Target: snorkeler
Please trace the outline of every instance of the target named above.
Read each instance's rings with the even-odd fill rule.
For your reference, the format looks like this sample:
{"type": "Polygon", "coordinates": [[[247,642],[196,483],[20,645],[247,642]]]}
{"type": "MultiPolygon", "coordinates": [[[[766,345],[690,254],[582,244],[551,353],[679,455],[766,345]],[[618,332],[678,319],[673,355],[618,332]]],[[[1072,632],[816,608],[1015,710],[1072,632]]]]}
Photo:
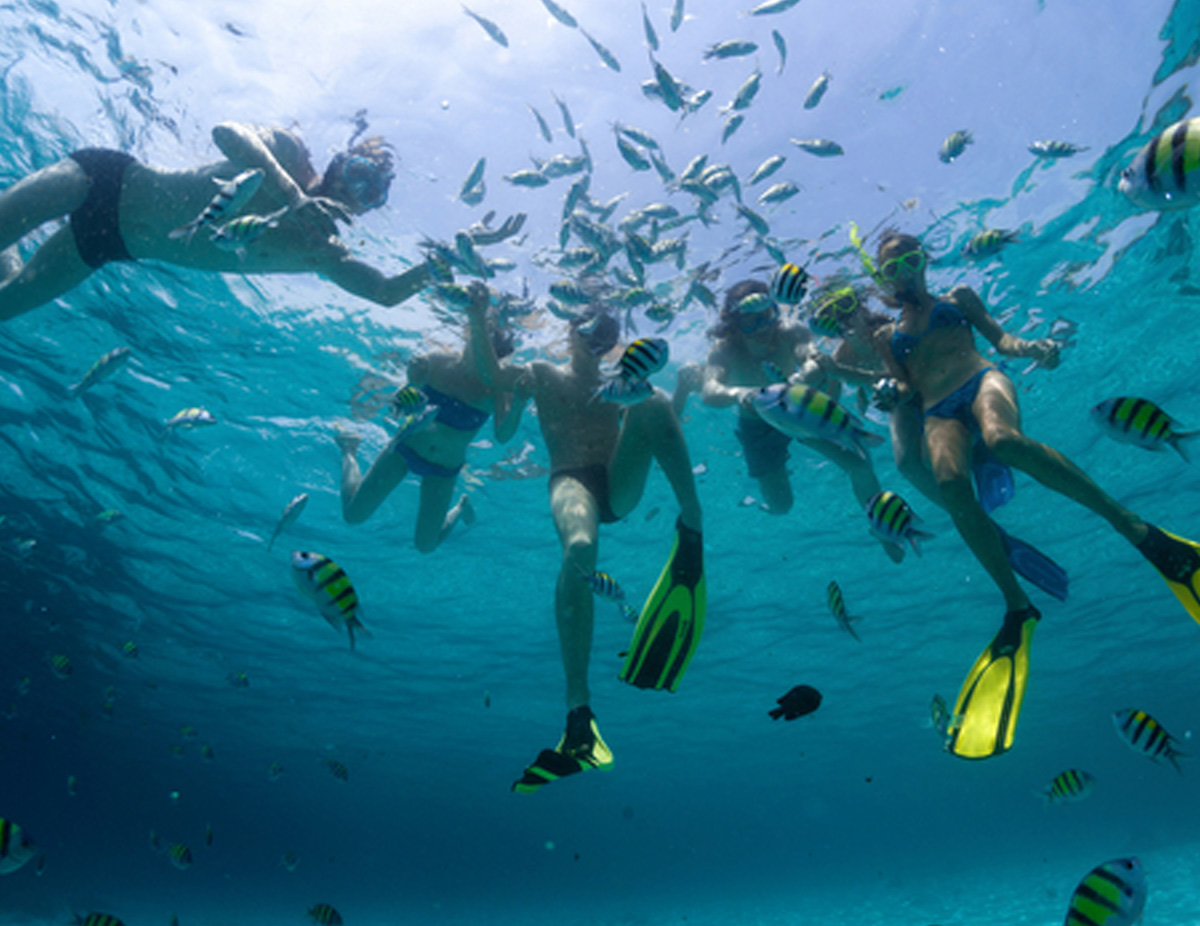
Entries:
{"type": "MultiPolygon", "coordinates": [[[[710,333],[715,342],[708,355],[702,394],[704,403],[713,407],[737,406],[737,427],[735,433],[743,449],[749,475],[758,481],[765,509],[772,514],[785,514],[792,509],[794,497],[787,466],[791,437],[763,419],[755,410],[754,396],[781,377],[823,392],[836,400],[841,390],[841,381],[853,372],[848,365],[840,371],[827,355],[817,349],[807,331],[800,325],[782,323],[779,306],[770,296],[767,284],[747,279],[728,288],[718,324],[710,333]]],[[[847,476],[861,508],[881,489],[869,455],[816,437],[797,440],[836,464],[847,476]]],[[[891,545],[882,544],[889,557],[898,562],[904,552],[891,545]]]]}
{"type": "MultiPolygon", "coordinates": [[[[322,177],[316,173],[307,150],[296,134],[280,129],[225,122],[213,129],[213,141],[226,159],[189,170],[166,170],[142,164],[124,151],[84,148],[20,180],[0,194],[0,304],[0,320],[9,320],[70,292],[107,262],[149,259],[194,269],[235,273],[317,273],[348,292],[384,306],[398,305],[431,282],[425,262],[391,277],[357,259],[338,235],[337,224],[384,205],[393,175],[390,147],[378,137],[368,138],[335,155],[322,177]],[[233,196],[232,183],[250,171],[260,172],[245,179],[258,184],[236,220],[195,235],[203,215],[220,213],[218,194],[233,196]],[[44,223],[63,216],[69,218],[23,264],[15,244],[44,223]]],[[[524,215],[509,218],[489,239],[488,244],[521,230],[524,215]]]]}
{"type": "Polygon", "coordinates": [[[961,536],[1004,595],[1006,612],[1000,632],[976,662],[960,693],[947,749],[965,758],[985,758],[1001,753],[1011,746],[1028,676],[1029,645],[1040,614],[1017,581],[1001,533],[980,504],[971,482],[972,445],[979,440],[1002,464],[1022,470],[1041,483],[1101,516],[1155,565],[1192,616],[1200,621],[1200,546],[1157,529],[1107,495],[1082,470],[1056,450],[1023,434],[1015,388],[1006,374],[983,357],[974,346],[976,329],[1003,355],[1032,358],[1050,368],[1058,365],[1060,345],[1051,339],[1025,340],[1004,332],[974,290],[958,285],[944,299],[930,295],[925,281],[927,255],[917,238],[888,229],[880,238],[876,264],[864,259],[873,277],[900,312],[897,322],[879,330],[883,358],[923,417],[925,451],[946,508],[961,536]]]}
{"type": "MultiPolygon", "coordinates": [[[[408,363],[406,396],[419,389],[420,402],[427,402],[424,426],[402,426],[376,458],[365,476],[361,474],[355,453],[362,438],[347,429],[339,429],[335,438],[342,453],[341,494],[344,520],[353,525],[367,520],[409,472],[420,478],[420,500],[413,541],[421,554],[434,551],[460,520],[469,525],[476,518],[468,495],[464,493],[452,508],[450,503],[469,445],[493,413],[495,440],[505,444],[517,431],[525,399],[515,402],[512,393],[493,390],[479,379],[472,338],[468,335],[460,353],[440,352],[416,356],[408,363]]],[[[487,331],[491,349],[498,360],[512,354],[514,347],[513,333],[487,318],[488,290],[477,283],[471,289],[472,302],[468,313],[487,331]]]]}
{"type": "MultiPolygon", "coordinates": [[[[640,617],[619,678],[637,687],[676,690],[699,641],[705,614],[705,587],[702,557],[702,515],[686,443],[669,398],[659,389],[650,390],[649,398],[625,407],[597,398],[604,381],[600,360],[616,346],[619,334],[618,319],[595,303],[569,323],[569,360],[561,366],[542,361],[502,371],[491,358],[484,358],[483,378],[533,400],[550,460],[550,509],[563,551],[555,593],[555,612],[566,684],[567,728],[555,749],[543,749],[512,790],[528,794],[559,778],[590,769],[610,767],[614,757],[600,735],[590,704],[588,674],[593,633],[594,593],[585,578],[596,570],[600,525],[625,519],[640,502],[653,461],[657,463],[669,482],[680,507],[672,553],[640,617]],[[503,386],[504,378],[516,375],[523,383],[503,386]]],[[[473,337],[483,339],[478,325],[473,325],[473,337]]]]}

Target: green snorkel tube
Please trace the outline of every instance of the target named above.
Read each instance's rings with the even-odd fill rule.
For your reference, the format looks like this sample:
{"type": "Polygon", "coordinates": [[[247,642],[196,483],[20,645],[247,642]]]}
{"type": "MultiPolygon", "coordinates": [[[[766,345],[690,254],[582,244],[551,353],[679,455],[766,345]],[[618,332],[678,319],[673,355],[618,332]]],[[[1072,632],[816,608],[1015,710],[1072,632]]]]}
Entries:
{"type": "Polygon", "coordinates": [[[849,238],[851,243],[856,250],[864,270],[878,286],[883,284],[873,260],[865,248],[863,239],[855,222],[851,221],[849,225],[849,238]]]}

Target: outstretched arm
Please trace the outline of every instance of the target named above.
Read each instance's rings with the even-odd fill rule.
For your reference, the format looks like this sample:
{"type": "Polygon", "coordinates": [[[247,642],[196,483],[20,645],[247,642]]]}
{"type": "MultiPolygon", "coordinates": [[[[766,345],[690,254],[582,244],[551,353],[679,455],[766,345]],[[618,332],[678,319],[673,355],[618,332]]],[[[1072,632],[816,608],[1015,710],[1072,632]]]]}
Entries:
{"type": "Polygon", "coordinates": [[[319,272],[343,290],[389,308],[403,302],[430,284],[431,279],[427,265],[423,262],[396,275],[390,276],[352,256],[348,249],[339,249],[340,257],[319,272]]]}
{"type": "Polygon", "coordinates": [[[1003,355],[1032,358],[1048,368],[1056,367],[1060,361],[1061,343],[1049,338],[1030,340],[1021,338],[1007,333],[990,314],[982,300],[974,290],[962,284],[954,288],[948,296],[956,304],[975,328],[1003,355]]]}

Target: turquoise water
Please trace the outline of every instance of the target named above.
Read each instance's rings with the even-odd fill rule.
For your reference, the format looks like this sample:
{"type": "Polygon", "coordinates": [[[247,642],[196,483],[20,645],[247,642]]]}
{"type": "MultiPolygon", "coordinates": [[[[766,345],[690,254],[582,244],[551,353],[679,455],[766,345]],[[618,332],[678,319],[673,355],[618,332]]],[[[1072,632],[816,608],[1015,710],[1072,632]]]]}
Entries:
{"type": "MultiPolygon", "coordinates": [[[[593,657],[593,703],[617,764],[520,798],[508,786],[562,728],[561,679],[551,606],[558,556],[542,478],[514,460],[547,464],[532,417],[509,446],[476,446],[464,480],[480,519],[427,558],[410,543],[418,484],[406,481],[370,522],[352,528],[341,520],[334,422],[358,416],[373,454],[388,434],[367,400],[421,346],[458,344],[458,322],[421,298],[385,311],[312,279],[214,277],[161,266],[109,266],[61,301],[5,325],[0,354],[0,605],[7,630],[0,656],[0,812],[32,833],[47,861],[0,878],[0,910],[10,922],[67,922],[70,912],[109,911],[128,923],[302,922],[308,907],[327,901],[356,923],[943,923],[1062,921],[1073,885],[1098,862],[1136,853],[1151,882],[1146,923],[1194,922],[1199,861],[1196,768],[1155,767],[1116,739],[1109,715],[1123,706],[1147,709],[1194,752],[1198,630],[1146,564],[1098,520],[1023,478],[999,520],[1053,555],[1072,575],[1069,602],[1045,601],[1016,748],[990,763],[963,763],[941,752],[926,709],[934,691],[950,697],[997,625],[1002,602],[941,513],[917,504],[936,540],[895,568],[868,536],[841,475],[798,448],[791,456],[797,508],[778,520],[756,509],[729,415],[690,403],[684,423],[705,507],[709,618],[703,643],[677,695],[635,691],[615,679],[630,627],[602,606],[593,657]],[[354,578],[372,634],[354,654],[294,592],[286,556],[296,547],[333,555],[354,578]],[[1097,776],[1096,794],[1078,805],[1044,807],[1037,792],[1072,765],[1097,776]],[[814,716],[783,727],[765,716],[779,694],[805,682],[826,696],[814,716]],[[118,375],[72,402],[65,391],[101,353],[123,344],[134,357],[118,375]],[[159,441],[162,420],[193,404],[210,409],[220,426],[159,441]],[[842,633],[824,608],[830,578],[843,585],[863,643],[842,633]],[[280,510],[299,491],[312,496],[302,519],[269,553],[265,546],[280,510]],[[149,848],[149,834],[190,845],[196,864],[180,872],[149,848]],[[56,653],[75,665],[65,681],[49,670],[56,653]],[[325,761],[343,762],[350,780],[335,780],[325,761]]],[[[0,11],[0,173],[5,184],[85,143],[122,147],[151,162],[187,167],[213,157],[209,128],[227,118],[297,126],[322,164],[362,107],[402,159],[391,203],[346,236],[358,253],[393,272],[418,258],[421,236],[447,238],[488,210],[529,212],[528,238],[492,249],[518,263],[504,284],[543,298],[565,182],[525,192],[499,180],[535,157],[578,150],[564,135],[549,90],[566,100],[596,159],[591,194],[601,200],[629,191],[628,208],[664,198],[656,177],[629,171],[608,137],[617,118],[654,132],[675,171],[700,152],[746,176],[771,153],[804,191],[768,216],[774,237],[821,275],[846,266],[846,223],[892,223],[927,236],[936,285],[973,284],[1011,331],[1045,335],[1058,320],[1075,329],[1063,365],[1052,373],[1012,362],[1028,431],[1065,451],[1124,503],[1175,532],[1200,537],[1200,480],[1194,465],[1108,441],[1087,419],[1092,404],[1119,393],[1150,396],[1188,427],[1200,426],[1194,370],[1194,214],[1135,214],[1115,191],[1115,176],[1152,132],[1189,112],[1200,19],[1198,3],[887,4],[807,0],[781,16],[742,18],[731,5],[690,0],[679,32],[650,4],[669,69],[715,98],[682,124],[637,89],[649,76],[637,3],[576,3],[568,7],[623,63],[618,75],[534,0],[478,5],[512,41],[501,50],[452,3],[417,12],[352,2],[336,15],[314,4],[14,3],[0,11]],[[741,129],[722,146],[717,115],[758,61],[764,84],[741,129]],[[969,235],[985,226],[1019,229],[1021,240],[987,263],[958,256],[969,235]],[[488,199],[474,210],[452,200],[475,158],[488,156],[488,199]],[[758,40],[758,57],[702,64],[702,49],[730,36],[758,40]],[[1043,165],[1025,150],[1040,137],[1090,146],[1074,159],[1043,165]],[[835,138],[847,156],[819,161],[787,143],[789,138],[835,138]],[[935,157],[943,137],[966,127],[977,141],[951,166],[935,157]],[[815,111],[799,104],[823,69],[834,81],[815,111]],[[769,30],[785,33],[790,53],[781,77],[769,30]],[[526,103],[547,116],[555,142],[543,143],[526,103]]],[[[637,513],[604,531],[600,563],[637,597],[652,586],[670,542],[674,504],[657,473],[637,513]]],[[[724,286],[771,263],[748,246],[726,201],[716,226],[691,233],[688,266],[714,261],[724,286]]],[[[674,363],[702,358],[708,317],[694,304],[669,328],[674,363]]],[[[560,325],[539,317],[524,335],[522,358],[560,351],[560,325]]],[[[912,496],[884,451],[875,454],[882,483],[912,496]]],[[[657,268],[654,282],[682,287],[672,268],[657,268]]]]}

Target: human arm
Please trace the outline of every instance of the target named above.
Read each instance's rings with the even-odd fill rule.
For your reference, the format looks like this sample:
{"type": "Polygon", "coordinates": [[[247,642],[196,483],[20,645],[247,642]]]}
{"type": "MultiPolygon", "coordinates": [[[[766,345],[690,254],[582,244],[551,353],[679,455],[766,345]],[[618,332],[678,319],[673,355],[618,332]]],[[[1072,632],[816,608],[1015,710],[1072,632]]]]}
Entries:
{"type": "Polygon", "coordinates": [[[514,378],[512,391],[498,391],[495,402],[494,435],[498,443],[507,443],[515,435],[520,423],[523,411],[532,394],[532,375],[527,368],[518,367],[513,369],[520,374],[514,378]]]}
{"type": "Polygon", "coordinates": [[[1031,340],[1018,337],[1006,332],[990,314],[983,302],[975,291],[963,284],[952,289],[949,297],[959,308],[970,323],[1002,354],[1008,356],[1032,358],[1047,368],[1055,368],[1060,362],[1061,344],[1053,339],[1045,338],[1031,340]]]}
{"type": "Polygon", "coordinates": [[[228,160],[239,167],[261,169],[264,174],[264,188],[296,214],[306,215],[318,225],[324,234],[337,235],[335,220],[350,222],[350,214],[342,204],[330,199],[309,197],[305,189],[305,183],[317,176],[305,154],[289,160],[296,161],[289,172],[273,149],[280,141],[269,144],[264,130],[249,124],[229,122],[217,125],[212,132],[213,142],[228,160]]]}
{"type": "Polygon", "coordinates": [[[727,383],[729,372],[723,358],[717,351],[713,351],[709,356],[705,367],[703,385],[701,389],[701,397],[704,404],[716,408],[723,408],[747,403],[750,396],[758,390],[753,387],[732,386],[727,383]]]}
{"type": "Polygon", "coordinates": [[[324,267],[318,269],[321,274],[345,291],[386,307],[394,306],[413,296],[432,282],[428,266],[423,262],[395,275],[390,276],[352,256],[348,248],[338,242],[333,242],[335,257],[324,267]]]}

